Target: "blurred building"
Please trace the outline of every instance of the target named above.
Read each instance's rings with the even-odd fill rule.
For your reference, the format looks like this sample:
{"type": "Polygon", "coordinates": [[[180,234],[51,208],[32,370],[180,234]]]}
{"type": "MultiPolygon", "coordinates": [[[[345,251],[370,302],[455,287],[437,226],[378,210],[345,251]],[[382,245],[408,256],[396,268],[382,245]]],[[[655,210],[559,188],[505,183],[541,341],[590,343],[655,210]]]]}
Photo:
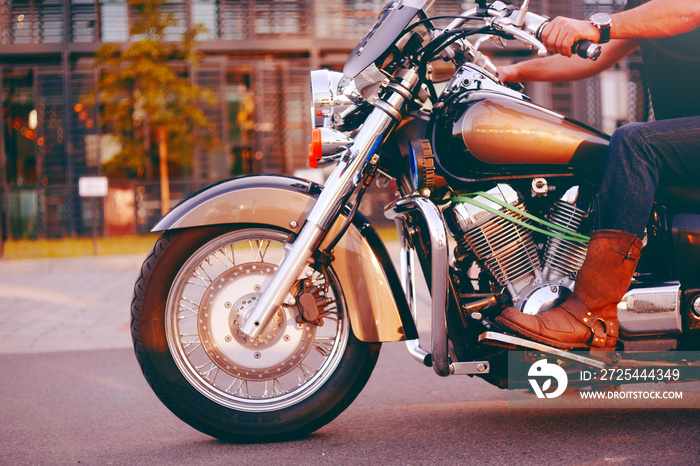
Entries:
{"type": "MultiPolygon", "coordinates": [[[[102,134],[95,114],[82,106],[80,97],[94,88],[96,75],[91,62],[101,43],[129,41],[130,12],[126,0],[0,0],[0,185],[4,237],[49,237],[90,234],[94,219],[110,234],[147,232],[160,215],[158,184],[131,180],[110,180],[110,191],[103,205],[78,196],[78,178],[100,175],[102,163],[114,152],[114,143],[109,134],[102,134]]],[[[217,151],[197,153],[192,171],[170,180],[174,202],[210,183],[241,173],[288,173],[306,167],[309,138],[308,72],[321,67],[341,69],[347,56],[374,21],[385,0],[171,0],[165,6],[179,24],[169,29],[169,39],[177,41],[188,26],[201,22],[209,31],[198,44],[206,56],[189,78],[214,91],[219,103],[206,109],[222,146],[217,151]]],[[[647,119],[648,110],[643,82],[634,60],[602,78],[574,84],[530,85],[527,92],[537,101],[594,126],[610,128],[625,121],[647,119]],[[628,83],[628,70],[635,78],[628,83]]],[[[585,18],[594,12],[620,10],[625,1],[532,0],[531,8],[539,13],[585,18]]],[[[474,5],[456,0],[436,0],[431,14],[458,14],[474,5]]],[[[495,51],[498,64],[530,53],[518,48],[514,51],[495,51]]]]}

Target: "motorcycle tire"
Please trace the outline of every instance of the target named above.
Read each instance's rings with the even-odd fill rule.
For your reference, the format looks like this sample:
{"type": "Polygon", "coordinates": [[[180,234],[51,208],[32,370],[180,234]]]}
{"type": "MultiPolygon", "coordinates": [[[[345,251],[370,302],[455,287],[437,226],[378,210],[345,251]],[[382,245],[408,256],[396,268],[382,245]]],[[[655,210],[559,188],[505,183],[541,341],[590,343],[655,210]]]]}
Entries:
{"type": "Polygon", "coordinates": [[[179,418],[201,432],[228,442],[252,442],[295,438],[312,432],[334,419],[353,401],[367,382],[377,360],[381,344],[361,342],[353,335],[340,285],[330,266],[321,272],[309,268],[300,279],[300,289],[309,290],[318,302],[324,302],[319,319],[310,323],[303,320],[299,308],[287,303],[280,307],[272,322],[255,342],[239,331],[239,323],[252,308],[264,284],[273,276],[291,234],[271,226],[239,225],[207,227],[165,232],[157,241],[144,263],[136,283],[131,309],[131,332],[136,356],[147,381],[160,400],[179,418]]]}

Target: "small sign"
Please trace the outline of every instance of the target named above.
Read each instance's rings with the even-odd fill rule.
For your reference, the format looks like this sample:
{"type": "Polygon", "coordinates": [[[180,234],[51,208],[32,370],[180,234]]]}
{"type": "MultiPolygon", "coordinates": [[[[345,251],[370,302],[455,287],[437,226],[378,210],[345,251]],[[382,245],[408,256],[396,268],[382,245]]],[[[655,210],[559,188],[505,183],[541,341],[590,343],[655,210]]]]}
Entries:
{"type": "Polygon", "coordinates": [[[108,179],[105,177],[81,177],[79,180],[79,197],[105,197],[108,193],[108,179]]]}

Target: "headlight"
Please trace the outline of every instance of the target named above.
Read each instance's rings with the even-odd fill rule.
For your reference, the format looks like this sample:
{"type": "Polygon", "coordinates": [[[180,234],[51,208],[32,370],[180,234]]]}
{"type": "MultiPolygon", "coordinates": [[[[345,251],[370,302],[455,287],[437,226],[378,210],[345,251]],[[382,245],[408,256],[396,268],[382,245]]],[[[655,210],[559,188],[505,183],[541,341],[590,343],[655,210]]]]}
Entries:
{"type": "Polygon", "coordinates": [[[312,127],[332,127],[334,122],[334,115],[342,115],[343,111],[352,106],[356,98],[357,98],[355,88],[351,80],[344,77],[343,73],[323,69],[311,71],[312,127]]]}

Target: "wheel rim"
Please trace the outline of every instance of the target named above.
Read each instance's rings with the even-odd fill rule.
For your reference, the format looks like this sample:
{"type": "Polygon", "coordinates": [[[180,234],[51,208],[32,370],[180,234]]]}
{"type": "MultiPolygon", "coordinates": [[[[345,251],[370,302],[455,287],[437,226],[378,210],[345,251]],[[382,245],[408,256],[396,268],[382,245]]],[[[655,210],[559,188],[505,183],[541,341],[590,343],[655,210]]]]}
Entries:
{"type": "Polygon", "coordinates": [[[257,228],[231,232],[213,239],[194,253],[177,273],[166,302],[166,337],[170,351],[179,370],[194,388],[209,399],[223,406],[242,411],[259,412],[279,410],[296,404],[312,395],[327,381],[339,364],[348,342],[349,324],[344,312],[344,300],[332,270],[324,269],[325,275],[308,267],[299,281],[316,290],[316,298],[322,303],[323,317],[314,323],[300,321],[301,309],[292,299],[280,307],[271,322],[255,342],[238,330],[276,270],[284,255],[288,235],[279,231],[257,228]]]}

